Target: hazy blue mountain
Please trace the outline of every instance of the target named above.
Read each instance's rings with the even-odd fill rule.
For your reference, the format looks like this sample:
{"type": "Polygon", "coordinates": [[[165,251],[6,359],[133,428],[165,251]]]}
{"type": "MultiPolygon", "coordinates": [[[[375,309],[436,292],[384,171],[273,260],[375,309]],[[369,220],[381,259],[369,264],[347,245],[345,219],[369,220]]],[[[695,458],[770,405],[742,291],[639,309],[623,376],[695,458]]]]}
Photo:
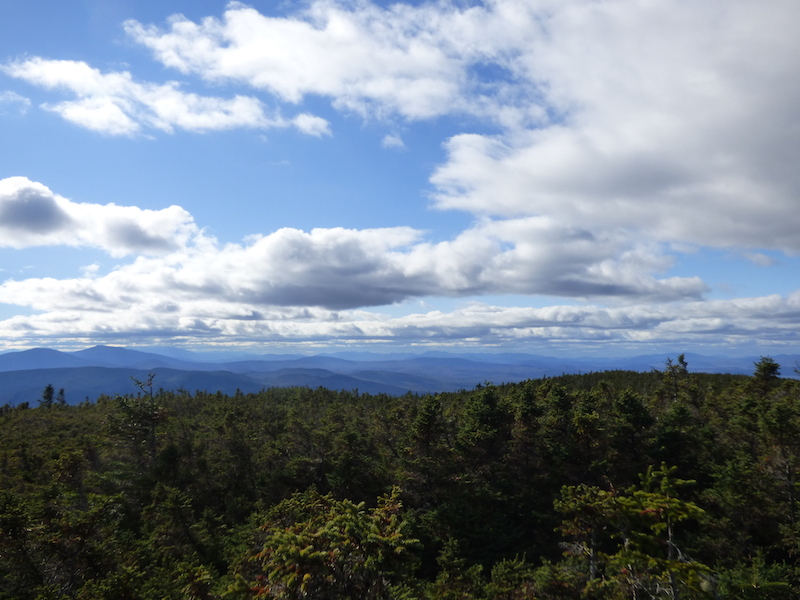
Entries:
{"type": "Polygon", "coordinates": [[[190,362],[209,363],[213,362],[220,363],[225,363],[238,361],[259,360],[289,360],[303,357],[303,354],[288,354],[272,353],[262,354],[250,352],[244,352],[233,350],[212,350],[194,351],[178,348],[159,346],[154,346],[150,347],[139,347],[138,350],[178,359],[190,362]]]}
{"type": "Polygon", "coordinates": [[[169,367],[181,369],[193,369],[197,367],[193,362],[178,359],[158,354],[127,349],[122,347],[100,346],[90,348],[70,353],[89,362],[94,366],[121,367],[132,367],[144,369],[160,367],[169,367]]]}
{"type": "Polygon", "coordinates": [[[134,395],[141,392],[132,379],[146,380],[150,373],[155,373],[154,388],[220,391],[232,395],[238,388],[245,392],[255,392],[262,388],[261,384],[245,376],[226,372],[212,373],[187,371],[170,369],[142,370],[127,368],[81,367],[77,368],[61,368],[0,372],[0,404],[8,403],[14,405],[28,401],[32,406],[36,406],[46,385],[51,384],[56,391],[64,388],[66,400],[71,405],[86,400],[95,401],[99,396],[134,395]]]}
{"type": "Polygon", "coordinates": [[[91,363],[77,356],[54,350],[41,348],[8,353],[0,355],[0,371],[11,371],[37,369],[48,369],[90,366],[91,363]]]}
{"type": "Polygon", "coordinates": [[[261,381],[264,387],[281,387],[304,386],[313,388],[322,387],[335,390],[357,390],[362,393],[379,394],[402,395],[411,392],[426,393],[428,389],[419,389],[418,381],[412,386],[395,385],[388,381],[374,380],[340,374],[323,369],[311,369],[297,368],[295,369],[283,369],[265,374],[251,374],[252,378],[261,381]]]}
{"type": "Polygon", "coordinates": [[[367,362],[404,360],[417,357],[421,355],[417,353],[385,353],[361,351],[341,351],[329,353],[320,353],[319,356],[338,358],[350,361],[367,362]]]}
{"type": "Polygon", "coordinates": [[[401,395],[408,392],[409,388],[352,377],[318,369],[286,369],[266,374],[258,373],[252,374],[234,373],[227,371],[193,371],[161,368],[146,370],[128,368],[81,367],[77,368],[60,368],[36,369],[0,372],[0,405],[5,404],[17,405],[23,402],[29,402],[31,406],[37,406],[45,387],[49,384],[57,391],[64,388],[66,401],[71,405],[86,400],[95,401],[99,396],[136,395],[142,392],[133,380],[146,381],[150,374],[154,374],[153,385],[155,391],[184,389],[190,392],[203,391],[213,392],[220,391],[231,396],[238,390],[247,393],[256,392],[264,388],[275,387],[307,386],[314,388],[322,386],[331,389],[358,390],[364,393],[401,395]]]}
{"type": "MultiPolygon", "coordinates": [[[[169,353],[108,346],[97,346],[74,352],[63,352],[43,348],[0,354],[0,403],[37,402],[45,386],[51,384],[57,390],[64,388],[68,403],[76,403],[88,398],[93,401],[100,395],[134,394],[139,391],[131,378],[146,380],[149,373],[156,373],[155,388],[216,391],[232,394],[238,389],[244,392],[254,392],[266,387],[303,386],[353,390],[374,394],[422,393],[470,389],[487,381],[497,384],[575,373],[595,372],[618,369],[644,371],[663,368],[668,357],[677,358],[677,354],[654,354],[630,357],[552,357],[521,353],[458,353],[438,351],[420,354],[392,353],[339,352],[309,356],[288,354],[212,353],[177,351],[169,353]]],[[[758,357],[709,356],[686,353],[690,372],[752,374],[758,357]]],[[[771,357],[779,363],[783,377],[798,377],[794,370],[800,364],[800,355],[778,355],[771,357]]]]}
{"type": "MultiPolygon", "coordinates": [[[[354,373],[353,375],[360,379],[385,385],[391,385],[399,389],[416,393],[425,393],[443,391],[454,391],[461,388],[451,386],[443,387],[441,382],[431,377],[427,377],[419,375],[410,375],[403,373],[398,373],[387,371],[362,370],[354,373]]],[[[367,388],[359,388],[365,391],[367,388]]]]}
{"type": "Polygon", "coordinates": [[[326,356],[307,356],[288,359],[269,359],[228,362],[223,364],[224,368],[236,372],[245,372],[252,371],[263,372],[276,371],[282,369],[308,369],[313,368],[324,369],[336,372],[350,372],[356,369],[357,362],[326,356]]]}
{"type": "Polygon", "coordinates": [[[138,347],[137,349],[141,351],[146,352],[190,362],[224,362],[236,360],[244,360],[257,359],[260,355],[255,353],[231,351],[193,351],[184,349],[165,346],[154,346],[150,347],[138,347]]]}
{"type": "MultiPolygon", "coordinates": [[[[251,355],[259,358],[243,361],[233,361],[229,356],[227,360],[215,361],[209,360],[205,354],[186,351],[181,353],[184,358],[179,358],[156,353],[110,346],[97,346],[71,353],[85,360],[93,366],[120,367],[128,367],[144,369],[169,368],[183,370],[206,371],[216,371],[223,370],[240,373],[252,370],[260,370],[250,365],[263,365],[267,369],[276,369],[281,367],[269,367],[270,360],[261,358],[260,355],[251,355]]],[[[281,355],[284,357],[296,359],[298,355],[281,355]]]]}

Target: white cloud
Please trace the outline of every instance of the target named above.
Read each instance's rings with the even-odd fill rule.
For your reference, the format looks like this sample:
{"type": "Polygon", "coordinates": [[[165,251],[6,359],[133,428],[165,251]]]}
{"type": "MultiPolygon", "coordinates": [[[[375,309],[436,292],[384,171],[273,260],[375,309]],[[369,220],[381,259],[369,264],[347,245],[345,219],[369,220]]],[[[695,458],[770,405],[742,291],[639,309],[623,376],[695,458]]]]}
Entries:
{"type": "Polygon", "coordinates": [[[0,94],[0,115],[7,114],[25,114],[29,108],[31,103],[29,99],[13,91],[2,91],[0,94]]]}
{"type": "Polygon", "coordinates": [[[23,177],[12,177],[0,180],[0,247],[21,248],[46,245],[84,246],[100,248],[118,257],[130,254],[164,254],[184,246],[198,231],[190,214],[176,205],[157,211],[109,204],[105,205],[73,202],[55,194],[46,186],[23,177]]]}
{"type": "Polygon", "coordinates": [[[561,343],[669,343],[698,344],[760,340],[774,344],[792,343],[800,310],[800,294],[728,301],[699,301],[705,286],[698,278],[657,279],[652,275],[669,267],[669,259],[655,247],[629,247],[623,238],[598,239],[582,229],[553,227],[543,216],[480,223],[447,242],[427,243],[420,232],[404,227],[368,230],[318,229],[307,232],[285,228],[265,236],[250,236],[244,243],[222,245],[200,233],[185,210],[175,207],[161,211],[73,203],[24,178],[0,180],[0,238],[15,247],[37,244],[93,245],[114,253],[161,253],[153,256],[140,256],[102,276],[96,263],[83,268],[83,277],[72,279],[34,278],[0,283],[0,302],[28,307],[40,314],[20,315],[0,322],[0,334],[5,340],[45,343],[51,338],[100,341],[181,338],[224,344],[274,341],[283,343],[332,342],[460,343],[470,339],[506,344],[546,341],[561,343]],[[449,312],[431,311],[392,317],[358,307],[440,296],[469,297],[486,294],[550,294],[583,298],[606,298],[612,306],[500,307],[474,303],[449,312]],[[614,299],[624,300],[624,305],[613,307],[614,299]]]}
{"type": "Polygon", "coordinates": [[[744,258],[756,265],[762,267],[768,267],[777,265],[779,261],[773,257],[767,255],[759,252],[744,252],[743,254],[744,258]]]}
{"type": "MultiPolygon", "coordinates": [[[[600,235],[604,231],[628,231],[631,239],[725,247],[746,246],[800,252],[800,216],[795,200],[800,192],[800,129],[796,126],[800,96],[800,41],[792,25],[800,19],[800,5],[790,0],[688,2],[617,0],[500,0],[459,6],[449,2],[389,6],[320,0],[287,17],[267,17],[240,3],[230,3],[222,19],[209,18],[197,23],[176,15],[165,30],[131,21],[125,25],[130,37],[149,48],[164,65],[216,82],[233,81],[268,91],[286,102],[300,102],[307,94],[331,97],[334,106],[374,116],[399,115],[411,120],[466,112],[503,127],[498,135],[461,133],[447,142],[449,158],[432,176],[437,207],[499,216],[548,216],[557,227],[569,224],[600,235]]],[[[397,142],[389,135],[383,145],[397,142]]]]}
{"type": "Polygon", "coordinates": [[[541,82],[547,105],[563,118],[538,128],[499,135],[461,134],[447,141],[448,161],[433,174],[436,206],[498,216],[547,215],[556,221],[596,231],[623,229],[642,239],[725,247],[760,247],[800,252],[800,215],[795,200],[800,190],[800,158],[800,130],[796,127],[800,94],[800,40],[790,24],[800,17],[800,4],[776,0],[757,4],[739,1],[720,3],[656,2],[638,3],[625,0],[591,3],[578,0],[555,5],[546,17],[547,36],[533,36],[517,61],[518,73],[541,82]]]}
{"type": "Polygon", "coordinates": [[[421,243],[412,248],[405,261],[404,273],[428,281],[426,294],[460,296],[492,294],[496,293],[557,296],[589,299],[603,297],[609,300],[642,299],[647,297],[657,300],[698,297],[708,289],[699,278],[679,278],[657,279],[652,274],[667,271],[672,262],[655,247],[631,246],[623,236],[597,237],[585,230],[555,225],[548,218],[525,218],[501,221],[486,221],[460,234],[452,240],[435,244],[421,243]]]}
{"type": "Polygon", "coordinates": [[[81,271],[86,278],[91,278],[96,277],[100,269],[100,265],[95,263],[81,267],[81,271]]]}
{"type": "MultiPolygon", "coordinates": [[[[86,311],[79,305],[49,310],[42,314],[13,317],[0,322],[0,334],[7,343],[44,344],[51,340],[73,340],[77,343],[122,342],[135,338],[142,341],[179,340],[207,344],[319,343],[334,344],[381,342],[420,345],[466,344],[478,338],[483,345],[528,346],[539,343],[562,348],[579,345],[584,350],[593,346],[606,350],[647,346],[710,347],[750,346],[755,342],[776,348],[793,346],[796,342],[796,321],[800,308],[800,294],[721,301],[638,305],[615,308],[598,306],[502,307],[475,303],[448,312],[432,311],[395,317],[362,310],[335,311],[319,308],[268,307],[258,309],[231,305],[208,299],[190,302],[148,298],[139,291],[120,303],[85,289],[83,281],[62,286],[60,292],[84,298],[88,303],[107,301],[107,309],[86,311]]],[[[32,281],[20,293],[35,293],[32,281]]],[[[52,282],[43,279],[38,283],[42,289],[52,282]]],[[[3,294],[11,291],[8,282],[0,290],[3,294]]]]}
{"type": "Polygon", "coordinates": [[[45,104],[43,107],[59,114],[68,121],[92,130],[112,135],[132,135],[140,130],[139,122],[131,117],[121,108],[118,100],[106,97],[93,97],[75,101],[65,102],[54,105],[45,104]]]}
{"type": "Polygon", "coordinates": [[[521,5],[509,9],[508,3],[458,10],[448,3],[431,3],[416,7],[400,4],[383,9],[367,2],[342,3],[327,1],[312,2],[304,11],[285,18],[267,17],[240,3],[230,3],[222,20],[209,17],[196,24],[180,15],[172,17],[167,31],[134,21],[126,22],[126,31],[136,41],[150,48],[159,61],[184,73],[195,73],[210,81],[238,81],[269,92],[286,102],[298,103],[308,94],[332,97],[335,106],[367,115],[381,116],[394,112],[414,121],[454,112],[475,113],[494,120],[505,121],[513,110],[540,115],[542,110],[525,106],[499,106],[493,97],[499,93],[523,96],[525,92],[498,81],[481,81],[471,68],[477,63],[490,61],[506,63],[509,55],[518,53],[511,40],[520,41],[532,31],[524,26],[536,24],[533,11],[521,5]]]}
{"type": "MultiPolygon", "coordinates": [[[[60,328],[75,336],[138,334],[305,340],[330,336],[334,339],[530,339],[644,341],[747,339],[756,335],[778,343],[796,339],[799,294],[732,301],[701,301],[707,286],[697,277],[667,277],[677,248],[729,247],[762,266],[773,260],[758,249],[800,253],[800,130],[797,126],[800,97],[800,38],[795,32],[800,6],[791,0],[711,0],[705,3],[661,0],[494,0],[481,3],[436,2],[380,8],[367,2],[317,1],[286,18],[267,17],[239,3],[230,3],[223,18],[193,22],[177,15],[165,30],[131,21],[126,31],[167,66],[216,84],[245,84],[291,104],[324,95],[338,108],[391,122],[470,113],[483,133],[462,133],[446,141],[447,159],[432,175],[435,207],[472,212],[478,222],[453,238],[434,244],[412,228],[281,230],[224,247],[198,233],[189,213],[178,207],[157,211],[73,203],[26,179],[0,181],[0,244],[16,247],[44,244],[94,245],[117,255],[151,253],[102,276],[91,269],[80,279],[8,281],[0,287],[0,300],[37,308],[45,314],[10,319],[0,326],[9,335],[48,335],[60,328]],[[468,298],[492,294],[546,295],[611,305],[531,309],[475,305],[447,313],[432,312],[391,318],[356,309],[428,297],[468,298]]],[[[306,113],[288,119],[268,115],[254,97],[212,98],[182,92],[178,83],[139,83],[127,72],[103,73],[83,63],[34,58],[5,65],[4,72],[39,86],[71,92],[76,99],[47,106],[76,124],[113,134],[130,135],[146,128],[203,131],[233,127],[290,127],[320,137],[332,133],[328,121],[306,113]]],[[[398,147],[403,141],[390,133],[381,145],[398,147]]]]}
{"type": "Polygon", "coordinates": [[[129,72],[102,73],[82,61],[48,60],[36,57],[11,63],[0,67],[8,75],[48,89],[59,89],[73,93],[78,99],[43,106],[77,125],[111,135],[132,135],[147,127],[169,132],[177,128],[189,131],[202,132],[243,127],[254,128],[287,127],[292,125],[302,132],[317,136],[327,132],[327,121],[304,113],[290,122],[279,115],[267,116],[263,104],[255,97],[238,95],[231,98],[208,97],[180,91],[178,82],[169,82],[164,84],[142,83],[135,81],[129,72]]]}
{"type": "Polygon", "coordinates": [[[294,118],[292,122],[295,127],[303,133],[317,137],[327,136],[331,135],[330,124],[324,119],[320,117],[304,113],[302,113],[294,118]]]}
{"type": "Polygon", "coordinates": [[[405,144],[400,136],[396,134],[388,134],[381,140],[381,147],[389,149],[401,149],[405,148],[405,144]]]}
{"type": "Polygon", "coordinates": [[[251,236],[241,244],[222,244],[200,233],[190,214],[176,205],[157,212],[122,206],[75,203],[57,195],[43,185],[21,177],[0,180],[0,244],[16,248],[56,244],[99,247],[115,256],[134,254],[136,259],[101,276],[96,264],[85,268],[83,278],[10,280],[0,285],[0,302],[27,306],[51,315],[78,312],[87,320],[145,307],[170,307],[169,313],[193,323],[199,319],[258,318],[253,316],[273,310],[346,310],[397,303],[407,299],[434,296],[466,297],[489,294],[540,294],[628,302],[676,300],[699,297],[707,288],[698,278],[655,278],[670,265],[657,247],[629,247],[623,239],[599,239],[579,229],[554,227],[544,217],[482,222],[447,241],[435,243],[424,241],[422,233],[407,227],[355,230],[339,228],[304,231],[285,228],[268,235],[251,236]]]}

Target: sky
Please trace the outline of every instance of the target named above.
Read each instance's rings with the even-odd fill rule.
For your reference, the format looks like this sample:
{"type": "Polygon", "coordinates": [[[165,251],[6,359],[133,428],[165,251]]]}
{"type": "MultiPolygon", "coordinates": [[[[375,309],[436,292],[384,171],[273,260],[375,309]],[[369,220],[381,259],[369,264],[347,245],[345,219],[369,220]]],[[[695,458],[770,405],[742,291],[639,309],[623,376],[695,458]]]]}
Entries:
{"type": "Polygon", "coordinates": [[[98,344],[311,353],[337,349],[507,351],[560,355],[683,352],[774,355],[800,352],[800,40],[797,0],[460,0],[402,3],[336,0],[229,2],[200,0],[32,0],[0,3],[0,351],[36,347],[77,349],[98,344]]]}

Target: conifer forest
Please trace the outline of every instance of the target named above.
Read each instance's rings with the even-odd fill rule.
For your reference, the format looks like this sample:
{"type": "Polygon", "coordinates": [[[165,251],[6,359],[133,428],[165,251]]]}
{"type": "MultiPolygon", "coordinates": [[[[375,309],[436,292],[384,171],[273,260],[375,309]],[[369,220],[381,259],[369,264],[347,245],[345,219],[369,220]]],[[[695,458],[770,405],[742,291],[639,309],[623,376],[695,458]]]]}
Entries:
{"type": "Polygon", "coordinates": [[[160,390],[157,379],[141,382],[139,395],[105,397],[71,406],[45,380],[41,400],[0,408],[0,600],[298,599],[495,600],[550,599],[786,599],[800,597],[800,389],[800,381],[782,377],[777,363],[763,357],[750,376],[690,373],[682,356],[648,373],[614,371],[540,379],[511,384],[486,383],[474,389],[430,395],[389,396],[305,388],[271,388],[252,395],[160,390]]]}

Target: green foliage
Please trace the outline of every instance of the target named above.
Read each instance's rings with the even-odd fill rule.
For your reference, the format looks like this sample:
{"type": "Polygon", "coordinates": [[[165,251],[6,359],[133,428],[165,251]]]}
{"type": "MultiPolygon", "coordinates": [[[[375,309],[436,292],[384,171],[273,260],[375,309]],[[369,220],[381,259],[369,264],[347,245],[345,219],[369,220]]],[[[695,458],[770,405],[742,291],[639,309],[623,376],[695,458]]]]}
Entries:
{"type": "Polygon", "coordinates": [[[755,363],[756,369],[754,375],[756,382],[764,381],[769,382],[778,378],[780,374],[780,365],[770,357],[762,357],[759,361],[755,363]]]}
{"type": "Polygon", "coordinates": [[[55,393],[52,385],[48,384],[44,389],[41,398],[39,402],[40,407],[45,408],[51,408],[53,404],[54,396],[55,393]]]}
{"type": "Polygon", "coordinates": [[[471,565],[460,555],[458,542],[451,538],[446,541],[437,559],[440,570],[435,580],[428,590],[428,596],[433,600],[471,600],[483,597],[484,582],[482,576],[482,565],[471,565]]]}
{"type": "Polygon", "coordinates": [[[243,570],[248,575],[250,589],[258,597],[294,599],[313,597],[336,599],[361,598],[365,600],[390,598],[391,583],[398,581],[411,568],[416,541],[403,535],[403,522],[400,518],[399,488],[394,488],[391,494],[380,498],[377,508],[367,510],[363,503],[356,504],[348,500],[335,500],[330,494],[322,496],[314,490],[294,495],[270,510],[265,524],[261,526],[263,549],[247,560],[252,564],[243,570]]]}
{"type": "Polygon", "coordinates": [[[763,552],[759,551],[749,562],[737,566],[721,575],[719,583],[720,591],[724,596],[745,600],[788,600],[796,598],[796,589],[797,577],[793,568],[785,563],[768,563],[765,558],[763,552]]]}
{"type": "Polygon", "coordinates": [[[627,597],[635,597],[639,591],[651,597],[703,597],[710,580],[708,567],[687,557],[678,546],[674,528],[676,524],[689,519],[697,519],[705,512],[695,504],[678,498],[678,488],[693,482],[674,478],[676,469],[662,464],[660,469],[649,468],[641,477],[641,484],[622,491],[612,489],[608,491],[590,486],[564,487],[561,498],[555,502],[555,508],[566,516],[559,530],[571,540],[566,546],[566,555],[584,562],[581,593],[591,596],[621,593],[627,597]]]}
{"type": "Polygon", "coordinates": [[[753,388],[756,394],[763,398],[778,380],[780,373],[780,365],[770,357],[762,357],[755,364],[755,370],[752,383],[753,388]]]}
{"type": "Polygon", "coordinates": [[[389,397],[307,388],[272,389],[253,394],[154,391],[152,379],[140,383],[141,395],[61,406],[61,394],[46,388],[39,406],[0,407],[0,600],[45,598],[118,599],[296,597],[355,598],[515,600],[525,598],[789,598],[798,587],[800,544],[800,382],[780,379],[778,365],[763,358],[752,377],[690,373],[683,356],[660,371],[589,373],[424,396],[389,397]]]}

